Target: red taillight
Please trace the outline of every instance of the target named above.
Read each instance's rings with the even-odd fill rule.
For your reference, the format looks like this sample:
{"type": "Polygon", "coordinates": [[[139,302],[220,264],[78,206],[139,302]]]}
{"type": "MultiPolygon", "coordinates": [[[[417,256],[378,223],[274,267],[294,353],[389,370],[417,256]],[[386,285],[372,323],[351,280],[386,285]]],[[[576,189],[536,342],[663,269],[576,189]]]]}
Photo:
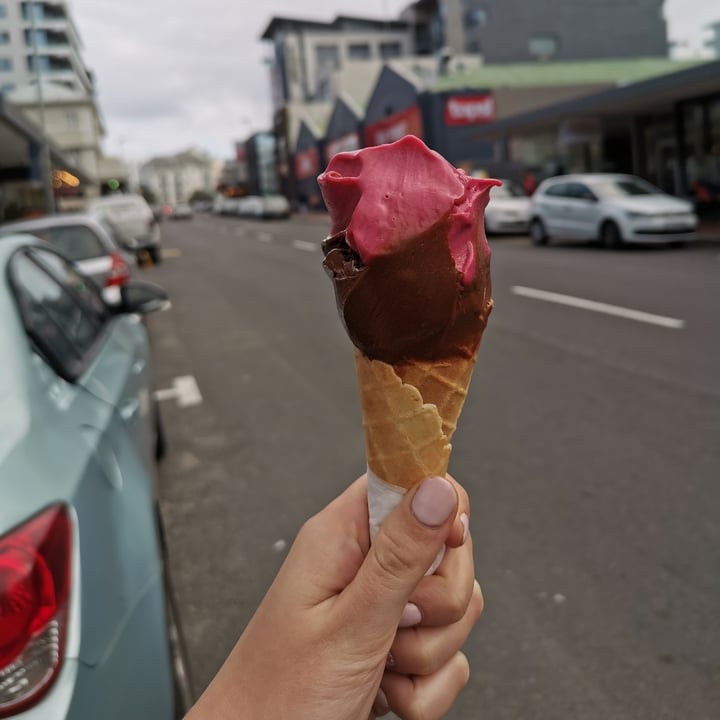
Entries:
{"type": "Polygon", "coordinates": [[[106,282],[106,287],[125,285],[130,279],[130,269],[127,263],[119,252],[116,251],[111,254],[111,267],[106,282]]]}
{"type": "Polygon", "coordinates": [[[50,686],[61,666],[66,632],[71,571],[72,529],[70,518],[66,506],[54,506],[36,516],[0,539],[0,718],[13,715],[35,703],[50,686]]]}

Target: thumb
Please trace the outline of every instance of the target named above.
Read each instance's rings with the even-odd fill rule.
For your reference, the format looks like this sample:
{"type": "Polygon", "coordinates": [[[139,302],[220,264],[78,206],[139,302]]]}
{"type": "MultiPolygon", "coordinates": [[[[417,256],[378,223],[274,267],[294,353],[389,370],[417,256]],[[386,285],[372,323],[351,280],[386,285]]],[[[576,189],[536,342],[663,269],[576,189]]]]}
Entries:
{"type": "Polygon", "coordinates": [[[354,620],[367,629],[374,627],[383,632],[396,629],[402,612],[410,596],[431,565],[447,538],[457,511],[458,497],[455,488],[446,478],[432,477],[426,479],[415,488],[409,491],[401,502],[385,520],[360,569],[344,593],[354,620]]]}

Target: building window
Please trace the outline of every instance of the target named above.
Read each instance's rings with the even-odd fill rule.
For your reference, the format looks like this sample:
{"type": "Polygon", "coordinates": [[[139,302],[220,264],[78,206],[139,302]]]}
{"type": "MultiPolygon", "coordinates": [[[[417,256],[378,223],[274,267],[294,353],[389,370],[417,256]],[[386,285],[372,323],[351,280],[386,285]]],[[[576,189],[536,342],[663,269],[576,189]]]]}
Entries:
{"type": "Polygon", "coordinates": [[[11,83],[7,83],[0,86],[0,94],[5,94],[10,93],[15,90],[15,85],[11,83]]]}
{"type": "Polygon", "coordinates": [[[338,69],[340,65],[339,50],[337,46],[333,45],[318,45],[316,48],[316,57],[318,68],[333,70],[338,69]]]}
{"type": "Polygon", "coordinates": [[[472,7],[467,9],[464,15],[464,23],[466,28],[476,28],[486,26],[488,18],[488,13],[486,9],[479,7],[472,7]]]}
{"type": "Polygon", "coordinates": [[[553,58],[557,53],[559,44],[557,38],[553,35],[538,35],[530,38],[528,44],[528,48],[530,55],[539,60],[545,60],[553,58]]]}
{"type": "Polygon", "coordinates": [[[77,111],[72,110],[66,112],[66,120],[68,129],[72,130],[77,129],[79,124],[77,111]]]}
{"type": "Polygon", "coordinates": [[[380,42],[380,54],[383,59],[389,59],[399,57],[402,55],[402,46],[400,42],[380,42]]]}
{"type": "Polygon", "coordinates": [[[7,31],[0,31],[0,45],[6,45],[10,43],[10,41],[11,37],[9,32],[7,31]]]}
{"type": "Polygon", "coordinates": [[[13,68],[13,63],[12,59],[8,58],[0,58],[0,71],[11,71],[13,68]]]}
{"type": "Polygon", "coordinates": [[[0,18],[6,18],[8,15],[7,5],[4,3],[0,3],[0,18]]]}
{"type": "Polygon", "coordinates": [[[371,57],[370,48],[369,44],[365,43],[360,44],[350,44],[348,47],[348,57],[351,59],[368,59],[371,57]]]}

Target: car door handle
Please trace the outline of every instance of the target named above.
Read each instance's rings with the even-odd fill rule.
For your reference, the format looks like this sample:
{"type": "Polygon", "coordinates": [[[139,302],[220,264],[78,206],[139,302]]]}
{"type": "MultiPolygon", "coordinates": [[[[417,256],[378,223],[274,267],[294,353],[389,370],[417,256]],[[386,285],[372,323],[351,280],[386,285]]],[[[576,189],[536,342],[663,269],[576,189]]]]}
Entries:
{"type": "Polygon", "coordinates": [[[122,403],[119,408],[120,415],[123,421],[127,423],[132,421],[138,414],[140,406],[139,400],[135,399],[131,399],[122,403]]]}

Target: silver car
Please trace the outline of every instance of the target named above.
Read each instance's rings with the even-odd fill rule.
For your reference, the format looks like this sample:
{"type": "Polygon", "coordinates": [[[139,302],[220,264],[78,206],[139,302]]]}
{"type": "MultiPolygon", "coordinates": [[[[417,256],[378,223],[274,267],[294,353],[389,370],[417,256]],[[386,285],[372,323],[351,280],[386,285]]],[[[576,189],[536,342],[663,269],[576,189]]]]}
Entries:
{"type": "Polygon", "coordinates": [[[596,173],[553,177],[541,183],[532,199],[530,233],[533,244],[543,245],[553,238],[569,238],[577,240],[598,240],[608,247],[618,247],[624,243],[680,243],[692,238],[698,222],[692,203],[669,195],[641,178],[630,175],[596,173]]]}
{"type": "Polygon", "coordinates": [[[104,297],[108,302],[117,303],[120,299],[119,287],[131,280],[136,264],[134,255],[129,255],[118,243],[114,228],[107,222],[87,214],[69,214],[67,215],[54,215],[12,223],[0,226],[0,237],[13,234],[28,233],[48,242],[67,258],[74,262],[79,270],[85,275],[91,277],[103,290],[104,297]]]}
{"type": "Polygon", "coordinates": [[[154,488],[154,455],[158,442],[158,425],[151,394],[152,382],[148,338],[137,314],[160,308],[168,300],[158,287],[134,282],[122,286],[122,306],[111,310],[103,301],[95,285],[78,273],[74,265],[48,245],[26,234],[0,237],[0,716],[28,720],[173,720],[176,712],[168,623],[167,598],[154,488]]]}

